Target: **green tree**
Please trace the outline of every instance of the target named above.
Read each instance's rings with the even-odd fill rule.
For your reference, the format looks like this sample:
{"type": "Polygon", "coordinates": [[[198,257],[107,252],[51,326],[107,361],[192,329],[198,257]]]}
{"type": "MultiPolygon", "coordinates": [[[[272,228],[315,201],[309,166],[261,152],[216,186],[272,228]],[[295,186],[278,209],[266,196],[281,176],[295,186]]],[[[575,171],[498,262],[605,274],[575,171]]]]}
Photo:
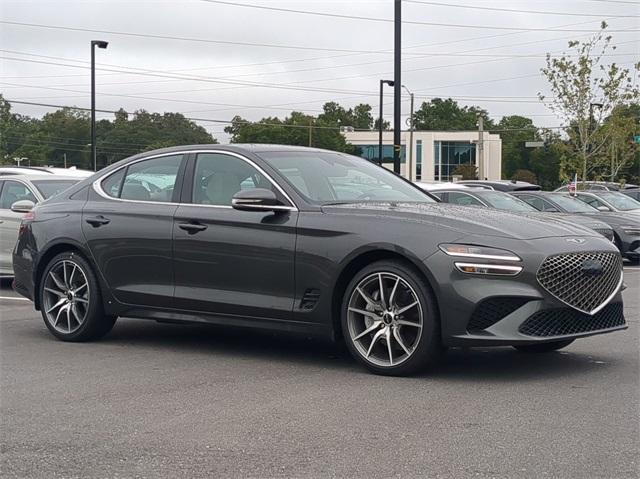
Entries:
{"type": "MultiPolygon", "coordinates": [[[[586,180],[589,173],[593,172],[599,163],[595,159],[607,149],[608,143],[611,139],[611,130],[597,126],[620,105],[638,101],[640,92],[633,82],[633,77],[640,68],[640,63],[633,66],[634,74],[614,63],[603,65],[603,56],[610,50],[616,49],[611,43],[611,36],[605,36],[606,22],[602,22],[600,32],[585,42],[570,41],[568,46],[572,53],[554,57],[547,53],[546,66],[541,71],[547,79],[552,96],[549,102],[550,108],[568,124],[569,150],[563,161],[563,169],[581,170],[582,179],[586,180]]],[[[544,101],[546,96],[539,92],[539,98],[544,101]]]]}
{"type": "Polygon", "coordinates": [[[453,172],[453,175],[458,175],[462,176],[462,180],[478,180],[478,170],[476,166],[471,164],[463,164],[458,166],[457,166],[453,172]]]}
{"type": "Polygon", "coordinates": [[[511,179],[516,171],[529,168],[530,154],[532,151],[525,146],[526,141],[539,140],[538,130],[531,119],[521,116],[514,115],[503,117],[497,125],[495,132],[500,135],[502,142],[502,172],[503,178],[511,179]]]}
{"type": "Polygon", "coordinates": [[[423,102],[419,109],[415,111],[413,116],[415,128],[419,130],[473,130],[477,129],[477,117],[482,116],[484,120],[484,129],[490,129],[494,126],[486,111],[476,106],[460,106],[457,102],[450,98],[447,99],[435,98],[428,102],[423,102]]]}

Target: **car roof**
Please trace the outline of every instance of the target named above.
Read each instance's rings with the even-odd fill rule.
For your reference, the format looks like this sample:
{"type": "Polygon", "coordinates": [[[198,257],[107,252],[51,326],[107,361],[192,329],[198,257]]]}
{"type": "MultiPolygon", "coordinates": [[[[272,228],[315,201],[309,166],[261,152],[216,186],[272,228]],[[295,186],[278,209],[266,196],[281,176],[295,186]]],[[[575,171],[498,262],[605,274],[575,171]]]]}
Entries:
{"type": "Polygon", "coordinates": [[[327,152],[341,154],[346,154],[339,152],[317,148],[292,145],[268,144],[234,144],[225,145],[219,144],[198,144],[175,146],[140,153],[134,156],[139,157],[182,151],[205,150],[213,149],[222,151],[249,152],[253,153],[268,152],[309,152],[313,151],[320,152],[327,152]]]}
{"type": "Polygon", "coordinates": [[[497,187],[501,186],[507,188],[512,191],[529,191],[527,190],[536,191],[541,190],[541,186],[522,181],[500,180],[460,180],[458,183],[469,185],[487,185],[497,187]]]}
{"type": "Polygon", "coordinates": [[[15,175],[0,176],[0,181],[20,180],[29,182],[35,180],[46,180],[50,181],[67,180],[78,182],[85,179],[79,176],[70,176],[56,175],[43,173],[41,174],[15,175]]]}
{"type": "Polygon", "coordinates": [[[415,185],[427,191],[438,191],[450,189],[453,190],[467,190],[474,189],[467,186],[449,182],[415,182],[415,185]]]}

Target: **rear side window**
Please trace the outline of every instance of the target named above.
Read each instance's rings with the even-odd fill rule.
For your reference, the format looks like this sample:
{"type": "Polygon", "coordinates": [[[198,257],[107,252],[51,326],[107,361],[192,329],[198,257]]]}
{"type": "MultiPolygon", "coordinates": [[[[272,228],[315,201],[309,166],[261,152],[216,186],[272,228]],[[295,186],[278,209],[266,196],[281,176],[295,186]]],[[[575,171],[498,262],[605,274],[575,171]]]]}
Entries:
{"type": "Polygon", "coordinates": [[[469,195],[464,193],[453,192],[449,192],[448,202],[455,204],[468,206],[472,205],[479,206],[483,206],[481,202],[469,195]]]}
{"type": "Polygon", "coordinates": [[[102,183],[102,189],[107,195],[117,198],[138,201],[161,202],[172,202],[174,189],[183,155],[170,155],[137,162],[107,177],[102,183]]]}

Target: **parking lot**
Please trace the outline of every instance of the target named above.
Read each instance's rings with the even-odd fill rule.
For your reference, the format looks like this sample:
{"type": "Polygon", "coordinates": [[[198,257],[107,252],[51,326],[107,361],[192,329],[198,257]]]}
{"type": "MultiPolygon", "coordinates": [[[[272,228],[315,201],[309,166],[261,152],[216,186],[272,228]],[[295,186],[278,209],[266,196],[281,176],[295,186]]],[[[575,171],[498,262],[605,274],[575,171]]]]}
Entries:
{"type": "Polygon", "coordinates": [[[629,330],[581,340],[561,352],[535,356],[519,353],[510,348],[450,350],[443,365],[434,371],[412,378],[377,377],[362,370],[340,348],[303,338],[193,325],[186,326],[122,319],[102,342],[83,344],[62,343],[52,338],[29,301],[19,299],[5,282],[0,292],[1,416],[2,477],[179,477],[194,476],[243,477],[371,477],[638,477],[640,430],[639,324],[640,316],[640,267],[626,266],[625,309],[629,330]]]}

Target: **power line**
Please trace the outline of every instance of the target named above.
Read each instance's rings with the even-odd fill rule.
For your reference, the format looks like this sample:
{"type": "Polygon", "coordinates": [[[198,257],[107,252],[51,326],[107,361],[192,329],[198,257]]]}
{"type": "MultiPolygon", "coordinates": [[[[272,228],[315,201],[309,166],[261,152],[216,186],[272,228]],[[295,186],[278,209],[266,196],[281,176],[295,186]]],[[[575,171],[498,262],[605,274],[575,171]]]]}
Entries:
{"type": "Polygon", "coordinates": [[[472,5],[467,5],[453,4],[420,0],[404,0],[405,3],[421,4],[426,5],[479,10],[515,13],[536,14],[560,16],[598,17],[624,18],[637,17],[639,16],[630,14],[626,15],[614,15],[609,13],[595,14],[568,12],[544,11],[535,10],[513,9],[472,5]]]}
{"type": "MultiPolygon", "coordinates": [[[[367,21],[391,23],[395,20],[382,18],[339,14],[324,12],[291,9],[258,5],[253,5],[227,1],[219,0],[200,0],[204,2],[231,6],[273,11],[306,15],[320,16],[332,18],[337,18],[353,20],[367,21]]],[[[402,24],[413,25],[432,26],[456,28],[484,29],[499,30],[515,30],[538,31],[577,32],[587,32],[587,30],[569,29],[562,29],[564,30],[545,28],[527,28],[500,26],[494,26],[467,24],[458,24],[446,23],[403,20],[402,24]]],[[[616,32],[616,30],[608,30],[611,32],[616,32]]]]}

